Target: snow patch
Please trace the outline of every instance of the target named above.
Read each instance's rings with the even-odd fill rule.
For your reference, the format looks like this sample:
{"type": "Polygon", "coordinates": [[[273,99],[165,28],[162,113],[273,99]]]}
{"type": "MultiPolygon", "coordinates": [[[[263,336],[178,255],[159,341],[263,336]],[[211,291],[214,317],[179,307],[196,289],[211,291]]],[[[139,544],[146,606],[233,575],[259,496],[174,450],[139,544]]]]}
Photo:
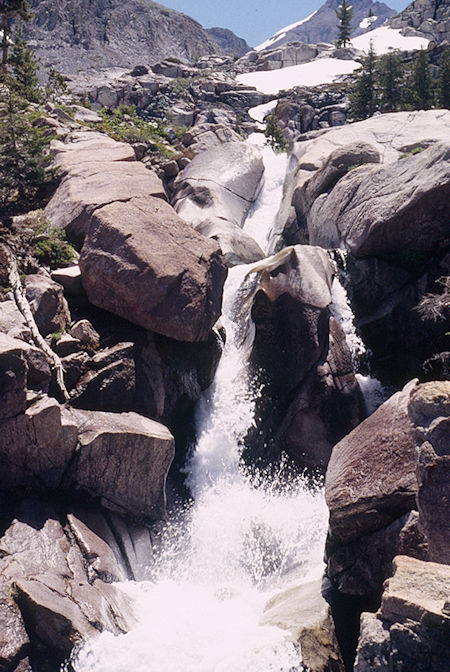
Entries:
{"type": "Polygon", "coordinates": [[[247,86],[254,86],[259,92],[276,95],[279,91],[297,86],[310,86],[331,83],[340,75],[348,75],[360,67],[360,63],[352,60],[343,60],[331,58],[321,58],[317,60],[273,71],[261,71],[239,74],[236,79],[247,86]]]}
{"type": "Polygon", "coordinates": [[[294,29],[310,20],[317,12],[317,9],[305,18],[297,22],[291,24],[282,28],[266,41],[255,47],[255,51],[261,51],[267,48],[277,41],[285,37],[287,32],[294,29]]]}
{"type": "Polygon", "coordinates": [[[265,116],[271,112],[277,106],[278,99],[275,99],[267,103],[259,105],[255,107],[249,109],[248,112],[249,116],[256,121],[263,123],[265,116]]]}
{"type": "Polygon", "coordinates": [[[378,17],[373,15],[374,16],[364,18],[360,23],[359,26],[362,29],[366,29],[368,28],[376,21],[378,17]]]}
{"type": "Polygon", "coordinates": [[[403,36],[400,30],[391,28],[388,26],[382,26],[357,37],[351,40],[351,45],[357,49],[367,52],[370,47],[370,43],[372,40],[374,51],[379,55],[388,53],[390,49],[398,49],[406,51],[418,50],[422,48],[424,49],[428,48],[429,40],[425,38],[413,36],[403,36]]]}

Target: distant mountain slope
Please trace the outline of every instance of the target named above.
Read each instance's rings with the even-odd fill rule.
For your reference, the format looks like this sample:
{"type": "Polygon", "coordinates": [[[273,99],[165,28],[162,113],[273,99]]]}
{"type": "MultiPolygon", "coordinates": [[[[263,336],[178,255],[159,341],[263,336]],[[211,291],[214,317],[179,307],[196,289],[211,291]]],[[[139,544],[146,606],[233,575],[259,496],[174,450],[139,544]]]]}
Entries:
{"type": "MultiPolygon", "coordinates": [[[[323,42],[334,42],[337,37],[337,22],[336,11],[343,0],[328,0],[318,10],[304,19],[280,30],[271,38],[257,47],[257,50],[268,48],[273,49],[286,42],[300,41],[312,44],[323,42]]],[[[352,36],[360,35],[370,28],[376,28],[384,24],[386,20],[395,15],[395,11],[382,2],[367,0],[353,0],[351,4],[353,5],[352,36]],[[370,8],[376,20],[371,22],[367,21],[370,8]]]]}
{"type": "Polygon", "coordinates": [[[248,52],[251,48],[244,39],[237,36],[230,30],[228,29],[217,27],[205,29],[210,36],[222,49],[227,54],[240,57],[248,52]]]}
{"type": "Polygon", "coordinates": [[[26,35],[43,62],[53,64],[63,72],[70,73],[91,67],[132,66],[139,64],[151,64],[171,56],[192,61],[203,55],[222,53],[221,49],[210,35],[193,19],[181,13],[149,0],[32,0],[31,4],[34,15],[32,22],[26,27],[26,35]]]}

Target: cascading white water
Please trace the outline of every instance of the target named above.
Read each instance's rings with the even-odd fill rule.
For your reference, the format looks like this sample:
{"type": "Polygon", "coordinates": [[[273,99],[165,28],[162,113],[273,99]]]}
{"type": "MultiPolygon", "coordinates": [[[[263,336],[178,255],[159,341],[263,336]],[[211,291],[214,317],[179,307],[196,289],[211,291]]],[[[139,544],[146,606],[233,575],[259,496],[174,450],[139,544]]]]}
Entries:
{"type": "MultiPolygon", "coordinates": [[[[330,312],[340,324],[345,334],[347,343],[351,352],[355,370],[358,371],[362,359],[367,356],[367,350],[363,341],[357,333],[354,322],[354,315],[350,305],[347,293],[340,281],[338,275],[333,278],[332,291],[332,303],[330,307],[330,312]]],[[[386,399],[388,395],[386,390],[381,383],[376,377],[358,372],[356,376],[359,385],[364,399],[366,410],[368,415],[372,414],[386,399]]]]}
{"type": "MultiPolygon", "coordinates": [[[[301,669],[299,652],[280,628],[259,625],[265,603],[273,593],[287,586],[320,576],[327,523],[327,509],[320,488],[281,467],[277,475],[247,470],[240,459],[244,437],[253,420],[256,395],[260,393],[249,378],[246,362],[253,335],[249,312],[255,280],[251,265],[232,268],[225,286],[222,320],[227,331],[227,340],[214,382],[199,405],[197,413],[198,442],[187,467],[187,482],[194,496],[193,502],[181,511],[174,512],[160,535],[160,546],[156,549],[151,581],[124,584],[123,589],[133,598],[139,625],[129,633],[118,637],[105,633],[89,646],[83,647],[74,658],[73,665],[77,672],[236,672],[294,672],[301,669]]],[[[259,201],[267,206],[256,207],[251,223],[267,231],[273,218],[275,204],[262,191],[259,201]]],[[[281,174],[285,168],[274,154],[273,160],[281,174]]],[[[270,153],[266,153],[267,171],[273,167],[270,153]]],[[[266,189],[273,187],[271,179],[266,179],[266,189]]]]}

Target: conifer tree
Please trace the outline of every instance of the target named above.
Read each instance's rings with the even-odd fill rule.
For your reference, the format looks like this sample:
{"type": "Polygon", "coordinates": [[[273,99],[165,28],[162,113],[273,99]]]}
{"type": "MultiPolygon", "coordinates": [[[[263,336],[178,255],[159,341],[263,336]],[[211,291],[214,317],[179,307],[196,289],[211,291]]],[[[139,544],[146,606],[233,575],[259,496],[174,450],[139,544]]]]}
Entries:
{"type": "Polygon", "coordinates": [[[446,45],[441,56],[439,67],[439,73],[437,89],[438,103],[440,107],[450,109],[450,46],[446,45]]]}
{"type": "Polygon", "coordinates": [[[338,36],[336,41],[336,45],[338,48],[347,46],[350,41],[350,37],[352,28],[351,23],[353,16],[353,9],[351,4],[347,4],[347,0],[342,0],[342,3],[336,11],[336,15],[338,19],[338,36]]]}
{"type": "Polygon", "coordinates": [[[358,74],[355,89],[350,98],[352,112],[354,119],[359,120],[365,119],[371,116],[375,111],[377,106],[376,101],[376,93],[375,89],[376,79],[376,56],[372,41],[371,41],[367,56],[363,60],[362,68],[358,74]]]}
{"type": "Polygon", "coordinates": [[[380,104],[381,111],[386,112],[391,112],[396,111],[401,108],[402,94],[403,70],[402,62],[398,53],[391,51],[381,57],[378,64],[377,74],[377,78],[379,86],[381,99],[380,104]]]}
{"type": "Polygon", "coordinates": [[[33,52],[28,46],[23,38],[21,26],[19,24],[14,33],[14,38],[10,50],[8,62],[11,78],[11,84],[18,93],[30,102],[40,102],[42,95],[39,87],[38,66],[38,61],[33,52]]]}
{"type": "Polygon", "coordinates": [[[45,137],[42,129],[35,127],[33,123],[37,115],[28,109],[28,102],[17,93],[13,87],[4,82],[0,86],[0,206],[4,207],[20,201],[28,201],[30,205],[39,191],[53,175],[48,169],[50,162],[50,156],[47,149],[51,138],[45,137]]]}
{"type": "Polygon", "coordinates": [[[414,65],[413,80],[413,89],[415,105],[420,109],[430,109],[433,99],[432,84],[428,53],[422,49],[418,52],[414,65]]]}
{"type": "Polygon", "coordinates": [[[266,124],[265,135],[272,149],[280,151],[285,151],[287,148],[287,142],[282,130],[279,124],[278,119],[274,111],[267,117],[266,124]]]}
{"type": "Polygon", "coordinates": [[[11,20],[19,18],[26,21],[30,18],[29,4],[28,0],[0,0],[0,24],[1,46],[2,57],[1,60],[1,71],[2,75],[5,75],[7,71],[9,44],[10,46],[11,30],[11,20]]]}

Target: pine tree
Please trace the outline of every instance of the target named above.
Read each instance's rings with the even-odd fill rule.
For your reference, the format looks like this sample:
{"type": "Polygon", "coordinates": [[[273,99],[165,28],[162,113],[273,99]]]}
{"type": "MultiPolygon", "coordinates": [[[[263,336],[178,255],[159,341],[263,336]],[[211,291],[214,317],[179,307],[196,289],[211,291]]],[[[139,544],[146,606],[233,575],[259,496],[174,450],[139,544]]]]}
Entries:
{"type": "Polygon", "coordinates": [[[445,46],[440,60],[439,69],[439,73],[437,89],[438,102],[440,107],[450,109],[450,46],[445,46]]]}
{"type": "Polygon", "coordinates": [[[381,99],[380,104],[381,111],[386,112],[391,112],[396,111],[401,107],[402,93],[403,71],[402,62],[398,53],[391,51],[381,57],[378,64],[377,74],[377,78],[379,86],[381,99]]]}
{"type": "Polygon", "coordinates": [[[358,120],[365,119],[371,116],[377,108],[376,93],[375,89],[376,79],[376,66],[377,58],[371,40],[368,55],[364,58],[361,70],[358,74],[355,89],[350,98],[352,112],[354,119],[358,120]]]}
{"type": "Polygon", "coordinates": [[[11,20],[19,18],[26,21],[30,18],[29,4],[28,0],[0,0],[0,22],[1,42],[2,60],[1,71],[2,75],[6,75],[8,60],[8,55],[11,33],[11,20]]]}
{"type": "Polygon", "coordinates": [[[338,36],[336,42],[336,46],[339,48],[347,46],[350,41],[350,37],[352,28],[351,23],[353,16],[353,10],[351,5],[347,4],[347,0],[342,0],[342,3],[336,11],[336,15],[338,19],[338,36]]]}
{"type": "Polygon", "coordinates": [[[40,102],[42,98],[42,94],[39,86],[38,67],[39,69],[38,61],[33,52],[28,46],[23,38],[21,25],[16,28],[8,60],[8,64],[11,76],[12,87],[22,96],[30,102],[40,102]]]}
{"type": "Polygon", "coordinates": [[[5,207],[21,201],[27,201],[30,206],[38,192],[52,178],[52,172],[49,168],[51,158],[47,148],[51,138],[46,137],[41,129],[35,126],[33,122],[40,113],[34,113],[28,109],[28,102],[15,91],[13,87],[4,82],[0,86],[0,206],[5,207]]]}
{"type": "Polygon", "coordinates": [[[282,130],[279,124],[278,119],[274,111],[267,117],[266,124],[265,135],[272,149],[279,151],[285,151],[287,148],[287,142],[282,130]]]}
{"type": "Polygon", "coordinates": [[[422,49],[418,52],[414,65],[413,80],[413,90],[415,106],[419,109],[430,109],[433,99],[432,84],[428,53],[422,49]]]}

